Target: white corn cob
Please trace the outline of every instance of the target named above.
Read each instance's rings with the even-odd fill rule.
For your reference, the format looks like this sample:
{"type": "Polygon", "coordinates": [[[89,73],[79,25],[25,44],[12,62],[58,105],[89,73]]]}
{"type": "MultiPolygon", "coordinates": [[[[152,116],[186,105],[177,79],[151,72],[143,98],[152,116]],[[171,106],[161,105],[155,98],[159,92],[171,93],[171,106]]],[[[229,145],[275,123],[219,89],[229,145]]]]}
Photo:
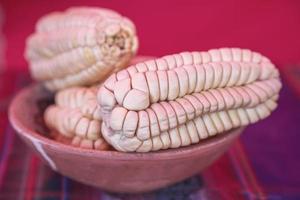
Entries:
{"type": "Polygon", "coordinates": [[[126,67],[130,60],[136,53],[138,46],[138,42],[134,24],[127,18],[122,16],[116,12],[111,10],[100,8],[77,7],[69,9],[64,12],[57,12],[49,14],[41,18],[37,23],[36,28],[36,32],[29,36],[26,46],[25,56],[29,63],[32,77],[38,81],[42,81],[49,90],[57,90],[73,86],[78,86],[91,85],[102,80],[112,72],[115,72],[122,68],[126,67]]]}
{"type": "Polygon", "coordinates": [[[98,100],[103,121],[101,129],[104,139],[119,151],[133,151],[142,152],[155,151],[161,149],[175,148],[196,143],[203,139],[237,127],[248,125],[266,117],[276,108],[278,95],[281,85],[278,71],[268,59],[255,52],[246,49],[232,48],[223,48],[221,49],[214,49],[207,52],[185,52],[164,57],[157,59],[139,63],[128,68],[111,75],[104,83],[98,91],[98,100]]]}
{"type": "Polygon", "coordinates": [[[44,114],[44,119],[46,124],[54,134],[55,139],[60,141],[72,144],[74,146],[78,146],[84,148],[103,150],[107,150],[109,146],[102,137],[101,130],[101,124],[100,109],[98,104],[97,106],[96,95],[96,87],[87,88],[83,87],[74,87],[59,91],[55,97],[55,105],[52,105],[47,108],[44,114]]]}

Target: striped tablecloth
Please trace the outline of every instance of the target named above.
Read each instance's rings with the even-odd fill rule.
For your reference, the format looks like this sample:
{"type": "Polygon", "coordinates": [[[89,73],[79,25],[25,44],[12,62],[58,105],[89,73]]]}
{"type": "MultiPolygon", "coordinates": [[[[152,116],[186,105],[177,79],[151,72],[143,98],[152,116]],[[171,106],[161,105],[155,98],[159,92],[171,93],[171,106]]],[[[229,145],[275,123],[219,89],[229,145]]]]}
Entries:
{"type": "Polygon", "coordinates": [[[107,193],[98,189],[76,182],[53,171],[34,155],[17,136],[8,122],[7,109],[10,101],[15,93],[30,82],[27,72],[5,72],[0,75],[0,199],[76,199],[80,200],[89,199],[185,199],[290,199],[300,199],[300,152],[299,148],[300,136],[300,100],[285,83],[279,101],[279,108],[267,119],[247,128],[239,140],[232,146],[230,150],[209,168],[195,176],[175,185],[151,193],[134,195],[107,193]]]}

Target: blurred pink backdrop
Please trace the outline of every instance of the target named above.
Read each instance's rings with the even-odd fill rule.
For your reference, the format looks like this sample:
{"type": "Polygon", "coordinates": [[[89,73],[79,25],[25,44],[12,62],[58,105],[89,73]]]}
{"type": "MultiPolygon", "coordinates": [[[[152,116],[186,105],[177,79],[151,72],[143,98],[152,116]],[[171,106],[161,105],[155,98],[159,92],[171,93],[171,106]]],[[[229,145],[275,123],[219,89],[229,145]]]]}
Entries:
{"type": "Polygon", "coordinates": [[[287,64],[299,63],[300,57],[300,1],[295,0],[277,1],[256,0],[248,1],[230,0],[222,1],[176,0],[170,1],[156,0],[152,1],[130,0],[125,1],[111,0],[92,0],[88,1],[78,0],[74,1],[30,0],[25,1],[15,0],[2,0],[5,21],[4,30],[7,44],[6,59],[7,68],[12,69],[26,69],[27,65],[23,57],[24,46],[26,37],[34,31],[34,25],[40,16],[55,10],[63,10],[71,6],[78,6],[82,5],[91,6],[99,6],[113,9],[130,18],[135,22],[140,40],[140,45],[139,54],[159,56],[180,51],[195,50],[206,50],[213,48],[227,46],[233,47],[233,46],[249,48],[253,50],[258,51],[267,56],[281,67],[287,64]]]}

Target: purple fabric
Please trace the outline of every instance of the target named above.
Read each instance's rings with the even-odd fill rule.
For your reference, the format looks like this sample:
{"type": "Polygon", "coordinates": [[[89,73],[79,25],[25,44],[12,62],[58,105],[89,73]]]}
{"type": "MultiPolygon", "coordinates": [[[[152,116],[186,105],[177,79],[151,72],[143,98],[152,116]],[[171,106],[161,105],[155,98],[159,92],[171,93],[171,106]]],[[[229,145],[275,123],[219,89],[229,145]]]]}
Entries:
{"type": "Polygon", "coordinates": [[[272,197],[277,198],[300,199],[300,99],[296,97],[285,83],[280,95],[279,104],[277,109],[270,117],[254,125],[248,127],[241,137],[246,153],[255,172],[258,180],[266,193],[272,194],[272,197]]]}

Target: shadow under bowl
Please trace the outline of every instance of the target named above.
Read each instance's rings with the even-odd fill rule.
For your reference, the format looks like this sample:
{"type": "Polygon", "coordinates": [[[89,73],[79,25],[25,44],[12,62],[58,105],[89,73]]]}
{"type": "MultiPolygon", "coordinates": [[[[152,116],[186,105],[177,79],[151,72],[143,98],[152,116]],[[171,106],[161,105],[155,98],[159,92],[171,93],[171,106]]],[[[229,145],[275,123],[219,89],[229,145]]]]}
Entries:
{"type": "Polygon", "coordinates": [[[18,134],[25,143],[36,152],[37,155],[54,170],[77,181],[103,189],[111,192],[134,193],[146,192],[167,186],[183,180],[198,173],[208,166],[227,150],[232,143],[239,135],[243,130],[243,128],[235,129],[205,140],[197,144],[176,149],[162,150],[157,152],[141,153],[128,153],[113,151],[104,151],[90,150],[74,147],[57,142],[47,135],[48,132],[43,123],[42,116],[43,112],[47,105],[53,102],[53,95],[45,91],[40,85],[34,84],[19,92],[12,102],[9,109],[9,118],[12,125],[18,134]]]}

